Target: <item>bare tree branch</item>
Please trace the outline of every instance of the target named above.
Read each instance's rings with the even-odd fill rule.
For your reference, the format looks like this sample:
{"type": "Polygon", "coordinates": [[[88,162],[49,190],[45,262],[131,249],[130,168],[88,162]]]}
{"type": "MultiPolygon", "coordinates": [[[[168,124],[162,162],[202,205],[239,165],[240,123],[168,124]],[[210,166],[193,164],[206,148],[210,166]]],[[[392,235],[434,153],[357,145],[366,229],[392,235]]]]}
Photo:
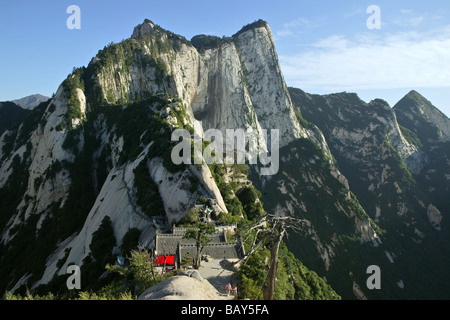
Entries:
{"type": "Polygon", "coordinates": [[[264,299],[269,300],[273,300],[275,296],[276,283],[277,281],[276,277],[278,266],[278,255],[280,246],[284,236],[287,235],[287,230],[291,228],[294,232],[299,233],[304,230],[305,225],[308,221],[288,216],[280,216],[268,214],[255,223],[245,232],[244,237],[246,236],[244,242],[247,241],[256,228],[256,231],[250,251],[241,259],[234,264],[234,268],[240,268],[241,265],[245,264],[249,257],[255,252],[264,244],[273,239],[273,243],[270,251],[271,253],[270,265],[267,277],[267,283],[263,285],[262,290],[264,299]],[[265,233],[261,240],[256,244],[260,233],[265,233]]]}

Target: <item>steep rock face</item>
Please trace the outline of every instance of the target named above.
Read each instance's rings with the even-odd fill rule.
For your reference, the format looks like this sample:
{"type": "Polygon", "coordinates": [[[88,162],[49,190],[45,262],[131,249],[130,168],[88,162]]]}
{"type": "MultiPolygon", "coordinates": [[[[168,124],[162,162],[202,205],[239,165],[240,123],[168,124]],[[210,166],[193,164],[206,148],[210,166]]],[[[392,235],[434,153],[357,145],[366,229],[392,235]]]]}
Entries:
{"type": "MultiPolygon", "coordinates": [[[[320,96],[308,94],[298,89],[290,88],[291,96],[295,105],[304,118],[316,124],[323,132],[339,169],[347,178],[351,189],[356,195],[364,209],[375,222],[386,231],[383,242],[390,247],[389,251],[404,263],[413,263],[419,253],[431,260],[447,253],[446,249],[437,249],[433,243],[448,243],[448,236],[441,232],[445,218],[439,211],[443,201],[440,202],[426,194],[421,178],[424,172],[437,175],[437,168],[430,168],[429,162],[432,156],[417,137],[412,131],[405,129],[400,121],[401,117],[388,106],[384,101],[376,100],[368,104],[362,101],[354,94],[344,93],[320,96]]],[[[404,292],[413,287],[416,280],[413,273],[403,276],[404,292]]],[[[448,266],[446,259],[435,262],[434,266],[443,270],[448,266]]],[[[445,156],[441,154],[439,171],[441,176],[446,162],[445,156]]],[[[419,266],[424,270],[429,269],[432,264],[427,262],[419,266]]],[[[448,283],[448,280],[434,279],[436,283],[448,283]]],[[[391,265],[394,274],[399,272],[391,265]]],[[[430,281],[424,276],[423,281],[430,281]]],[[[428,181],[432,181],[430,175],[428,181]]]]}
{"type": "Polygon", "coordinates": [[[234,43],[230,42],[222,45],[218,48],[206,50],[202,57],[202,63],[200,66],[200,74],[198,94],[195,96],[191,105],[194,114],[197,120],[201,121],[204,130],[213,129],[217,129],[221,131],[224,137],[226,137],[226,129],[234,129],[253,130],[257,136],[262,138],[262,142],[261,148],[265,148],[262,129],[252,104],[252,100],[244,81],[243,71],[238,52],[234,43]]]}
{"type": "Polygon", "coordinates": [[[129,228],[139,228],[142,232],[143,245],[148,245],[154,235],[155,231],[152,220],[143,214],[135,202],[135,196],[133,192],[133,177],[132,166],[125,168],[118,168],[111,170],[92,208],[87,217],[86,222],[80,232],[72,235],[67,240],[60,244],[47,261],[45,271],[41,279],[34,284],[33,288],[51,281],[55,274],[60,275],[66,274],[67,266],[73,264],[80,266],[83,264],[83,260],[90,252],[90,246],[93,234],[99,227],[105,216],[109,216],[113,222],[115,238],[121,240],[129,228]],[[63,266],[57,266],[57,262],[61,259],[65,262],[63,266]],[[70,254],[65,256],[65,249],[70,249],[70,254]]]}
{"type": "Polygon", "coordinates": [[[276,52],[273,36],[269,26],[266,22],[262,27],[254,28],[248,31],[240,32],[235,36],[243,66],[247,84],[252,99],[252,103],[262,127],[264,128],[279,129],[281,146],[286,145],[296,139],[307,135],[301,128],[295,115],[292,103],[281,70],[276,52]]]}
{"type": "Polygon", "coordinates": [[[395,149],[406,164],[411,172],[418,173],[426,163],[427,157],[418,147],[408,141],[404,136],[397,121],[395,114],[386,102],[377,99],[367,104],[358,98],[356,94],[345,93],[321,96],[314,95],[310,95],[299,89],[291,88],[290,92],[295,101],[299,112],[308,120],[312,121],[321,128],[326,126],[330,127],[334,116],[336,123],[344,124],[328,130],[331,131],[330,137],[338,136],[334,142],[347,140],[348,144],[359,143],[366,148],[358,149],[355,148],[356,154],[347,156],[358,158],[363,158],[368,156],[368,151],[371,147],[370,143],[362,145],[362,143],[367,141],[376,134],[382,138],[386,138],[395,149]],[[328,111],[328,115],[323,114],[328,111]]]}
{"type": "Polygon", "coordinates": [[[440,224],[442,220],[442,215],[440,211],[434,206],[431,203],[428,207],[427,212],[428,217],[431,224],[438,230],[440,230],[440,224]]]}
{"type": "Polygon", "coordinates": [[[280,150],[280,171],[268,179],[261,179],[255,171],[251,179],[262,193],[262,200],[266,209],[273,214],[284,216],[292,216],[304,220],[304,229],[299,233],[290,232],[289,237],[285,240],[288,247],[305,265],[314,270],[323,277],[344,297],[349,299],[354,298],[352,287],[353,281],[357,281],[362,286],[364,275],[362,266],[368,262],[367,257],[382,257],[377,263],[384,264],[388,263],[387,259],[383,256],[384,248],[382,231],[373,220],[369,218],[350,190],[347,180],[334,166],[333,162],[321,148],[312,139],[302,138],[289,144],[280,150]],[[358,261],[352,260],[342,264],[343,259],[348,258],[348,252],[349,248],[362,258],[358,261]],[[355,274],[356,280],[348,275],[355,274]]]}
{"type": "Polygon", "coordinates": [[[440,141],[450,141],[450,121],[448,117],[440,111],[427,100],[417,92],[413,90],[410,92],[396,104],[393,108],[400,124],[417,134],[422,143],[440,141]]]}
{"type": "MultiPolygon", "coordinates": [[[[106,216],[110,218],[114,227],[114,232],[118,247],[129,228],[138,228],[141,232],[139,243],[146,247],[151,247],[156,230],[160,227],[164,231],[167,226],[161,223],[161,217],[149,217],[140,205],[137,193],[139,188],[136,184],[136,167],[143,163],[151,179],[157,184],[158,192],[161,197],[168,226],[178,221],[185,216],[188,209],[194,207],[199,196],[214,199],[219,207],[219,211],[228,212],[218,189],[211,177],[209,170],[205,165],[193,168],[189,167],[177,172],[171,172],[165,168],[163,159],[159,157],[152,157],[149,150],[155,142],[151,142],[142,151],[136,159],[123,165],[112,160],[113,166],[108,175],[87,216],[85,224],[79,233],[71,238],[70,242],[66,243],[64,248],[70,248],[70,254],[66,257],[62,256],[63,251],[61,245],[58,249],[59,254],[48,260],[48,267],[43,277],[35,286],[49,281],[56,271],[59,275],[64,275],[68,264],[82,265],[83,260],[89,255],[92,236],[106,216]],[[202,186],[196,188],[197,195],[192,195],[190,179],[197,179],[203,182],[202,186]],[[62,267],[55,269],[56,262],[64,257],[65,263],[62,267]]],[[[123,152],[121,146],[117,149],[109,145],[112,137],[116,136],[115,130],[109,131],[101,115],[96,119],[90,120],[99,124],[95,127],[97,137],[101,141],[99,150],[112,150],[112,154],[107,156],[112,159],[121,159],[114,156],[123,152]]]]}
{"type": "Polygon", "coordinates": [[[201,54],[203,63],[200,67],[200,74],[205,75],[200,78],[198,93],[192,104],[192,108],[197,119],[204,121],[204,129],[214,128],[222,130],[227,129],[251,129],[257,133],[261,149],[265,151],[265,139],[260,129],[279,129],[281,146],[286,145],[298,138],[309,135],[298,123],[280,67],[271,30],[267,23],[262,22],[247,27],[242,30],[216,48],[208,49],[201,54]]]}
{"type": "MultiPolygon", "coordinates": [[[[411,189],[414,184],[410,172],[418,173],[425,164],[425,154],[405,139],[396,120],[395,115],[389,106],[382,101],[374,101],[369,104],[364,103],[355,95],[346,93],[323,96],[309,95],[297,89],[291,89],[292,96],[301,113],[307,120],[317,124],[324,133],[333,153],[336,158],[340,169],[350,180],[350,185],[354,187],[355,192],[362,201],[369,214],[375,221],[382,222],[384,218],[383,211],[391,212],[395,215],[404,216],[404,204],[408,203],[412,212],[420,210],[418,201],[413,199],[416,195],[411,189]],[[409,164],[408,169],[403,163],[409,164]],[[391,202],[385,201],[392,198],[391,202]]],[[[409,219],[416,219],[413,214],[409,219]]],[[[403,222],[408,224],[413,220],[403,222]]]]}
{"type": "MultiPolygon", "coordinates": [[[[280,130],[280,146],[292,153],[281,160],[280,167],[290,167],[294,170],[281,170],[275,176],[261,177],[256,172],[251,181],[263,192],[262,198],[268,211],[282,215],[292,215],[298,217],[307,217],[313,221],[307,231],[313,239],[307,251],[309,256],[316,256],[310,261],[314,268],[329,270],[337,251],[341,251],[344,246],[333,242],[333,235],[324,237],[321,230],[317,232],[318,214],[314,215],[312,207],[317,200],[317,193],[321,194],[320,189],[326,188],[330,197],[339,197],[342,204],[335,204],[332,209],[341,208],[338,214],[348,220],[336,224],[335,235],[349,235],[358,237],[362,243],[369,243],[376,246],[379,242],[375,224],[365,214],[355,217],[361,210],[350,206],[350,196],[347,180],[332,164],[332,156],[324,136],[312,123],[302,128],[294,111],[292,102],[281,72],[270,27],[263,21],[246,27],[216,48],[207,48],[202,53],[202,60],[205,64],[199,70],[207,70],[208,82],[200,77],[200,92],[195,98],[192,104],[193,112],[197,119],[201,120],[205,129],[214,128],[225,129],[250,128],[258,132],[259,128],[280,130]],[[299,150],[294,157],[292,149],[298,148],[296,141],[301,138],[305,138],[306,149],[315,144],[312,158],[307,160],[299,150]],[[268,190],[276,190],[280,188],[286,191],[286,201],[280,199],[280,194],[276,193],[270,198],[268,190]],[[304,184],[310,184],[308,191],[313,195],[307,200],[302,200],[304,184]],[[304,164],[304,172],[294,168],[296,160],[304,164]],[[336,184],[336,189],[327,188],[325,180],[336,184]],[[340,198],[342,189],[347,196],[340,198]],[[318,162],[324,166],[317,166],[318,162]],[[207,88],[202,89],[205,83],[207,88]]],[[[331,221],[342,218],[325,216],[331,221]]],[[[352,270],[346,269],[343,273],[347,274],[352,270]]],[[[326,206],[318,206],[323,211],[326,206]]],[[[264,141],[260,133],[259,140],[264,141]]],[[[339,277],[339,272],[334,275],[339,277]]]]}
{"type": "Polygon", "coordinates": [[[103,64],[102,54],[93,61],[103,66],[98,74],[98,81],[102,90],[102,97],[111,103],[134,99],[158,92],[167,92],[182,99],[190,113],[194,114],[197,120],[202,121],[204,130],[212,128],[222,130],[225,137],[225,129],[252,129],[261,143],[261,149],[265,150],[265,141],[261,129],[279,129],[281,145],[285,145],[297,138],[308,135],[299,125],[280,68],[270,27],[265,23],[238,33],[230,39],[212,48],[199,53],[193,46],[184,39],[156,26],[148,20],[135,28],[132,38],[125,44],[139,50],[131,54],[126,48],[113,46],[109,49],[117,55],[112,63],[103,64]],[[127,62],[131,57],[133,62],[127,62]]]}
{"type": "MultiPolygon", "coordinates": [[[[20,146],[21,142],[17,141],[25,129],[23,124],[19,129],[19,133],[16,137],[16,146],[17,150],[8,155],[2,164],[0,186],[3,187],[13,172],[11,165],[15,157],[19,155],[24,163],[28,161],[29,165],[27,167],[28,175],[26,192],[17,208],[17,212],[8,223],[8,229],[28,219],[30,214],[42,214],[52,204],[63,200],[67,194],[71,181],[69,174],[67,170],[61,170],[60,164],[64,161],[73,161],[73,155],[65,151],[62,146],[66,135],[66,133],[55,130],[55,126],[61,122],[67,110],[66,96],[61,85],[48,107],[38,114],[41,117],[39,125],[31,133],[25,147],[25,145],[20,146]],[[24,159],[24,152],[27,152],[28,159],[24,159]]],[[[11,235],[3,232],[2,241],[6,241],[11,235]]]]}
{"type": "Polygon", "coordinates": [[[394,110],[397,116],[398,121],[402,129],[427,157],[427,161],[425,166],[417,175],[416,179],[424,192],[433,200],[433,204],[443,212],[444,216],[449,214],[450,202],[448,195],[450,189],[450,119],[440,111],[421,95],[415,91],[411,91],[394,106],[394,110]]]}
{"type": "Polygon", "coordinates": [[[207,166],[203,165],[192,167],[170,165],[170,130],[194,123],[182,105],[181,100],[176,102],[166,96],[153,97],[153,102],[133,104],[129,107],[115,106],[96,107],[85,119],[85,97],[81,89],[75,90],[81,112],[81,118],[73,119],[71,124],[61,130],[56,129],[61,123],[67,123],[68,99],[62,85],[50,103],[33,111],[27,139],[21,140],[23,128],[11,133],[14,140],[8,139],[9,131],[2,138],[8,140],[1,150],[13,150],[12,154],[4,154],[2,166],[2,192],[11,194],[15,202],[10,204],[11,199],[2,199],[2,206],[11,216],[2,215],[2,243],[4,247],[1,258],[6,270],[23,269],[26,276],[5,278],[2,287],[17,288],[26,283],[33,288],[47,283],[57,275],[64,275],[66,266],[71,262],[81,266],[89,256],[93,236],[106,216],[110,218],[114,227],[114,235],[119,247],[124,236],[130,228],[138,228],[141,232],[140,243],[151,247],[156,228],[163,229],[184,217],[189,209],[194,206],[199,198],[209,198],[215,200],[217,212],[227,212],[227,208],[207,166]],[[37,257],[38,268],[26,268],[27,252],[19,251],[17,242],[23,243],[24,233],[34,238],[27,246],[37,257]],[[19,264],[7,264],[8,255],[17,256],[19,264]],[[130,134],[129,121],[140,122],[135,124],[130,134]],[[137,166],[144,166],[138,177],[136,172],[137,166]],[[20,189],[13,187],[20,182],[20,189]],[[147,189],[152,185],[157,189],[147,189]],[[157,205],[159,197],[162,204],[157,205]],[[149,200],[147,194],[153,194],[149,200]]]}
{"type": "Polygon", "coordinates": [[[80,125],[86,118],[86,102],[87,104],[86,98],[84,92],[80,88],[76,88],[75,93],[76,91],[76,99],[79,101],[80,117],[71,119],[71,123],[72,129],[74,129],[80,125]]]}

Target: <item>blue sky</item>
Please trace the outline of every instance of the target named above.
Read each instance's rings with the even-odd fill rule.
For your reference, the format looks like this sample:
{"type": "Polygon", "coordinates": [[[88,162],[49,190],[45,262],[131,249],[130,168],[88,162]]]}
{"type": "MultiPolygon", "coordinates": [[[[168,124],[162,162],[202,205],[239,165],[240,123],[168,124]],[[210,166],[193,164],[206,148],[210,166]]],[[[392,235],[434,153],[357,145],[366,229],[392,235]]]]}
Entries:
{"type": "Polygon", "coordinates": [[[342,0],[338,1],[258,0],[194,0],[174,1],[132,0],[128,1],[108,0],[22,0],[10,1],[0,0],[0,101],[15,99],[34,93],[39,93],[50,96],[73,68],[87,65],[92,57],[109,42],[118,42],[131,36],[134,27],[147,18],[163,27],[189,39],[198,34],[206,34],[231,36],[244,25],[261,18],[269,22],[273,32],[281,66],[288,86],[295,86],[308,92],[321,94],[345,91],[358,93],[365,102],[375,98],[383,98],[393,105],[412,89],[419,91],[443,112],[450,116],[450,4],[448,0],[408,1],[342,0]],[[65,25],[70,15],[65,12],[73,3],[81,8],[81,30],[69,30],[65,25]],[[369,5],[378,5],[381,13],[381,29],[368,29],[366,22],[372,14],[366,12],[369,5]]]}

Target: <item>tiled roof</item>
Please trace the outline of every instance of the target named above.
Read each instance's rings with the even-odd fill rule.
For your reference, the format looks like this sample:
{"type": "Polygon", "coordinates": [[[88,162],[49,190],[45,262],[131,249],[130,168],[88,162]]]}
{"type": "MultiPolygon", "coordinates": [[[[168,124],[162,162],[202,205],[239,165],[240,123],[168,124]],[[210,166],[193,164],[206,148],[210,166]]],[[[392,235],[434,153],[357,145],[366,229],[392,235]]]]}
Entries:
{"type": "MultiPolygon", "coordinates": [[[[196,241],[193,239],[184,239],[184,235],[187,229],[188,228],[174,228],[172,234],[156,234],[156,250],[158,255],[179,255],[179,257],[183,257],[188,251],[193,255],[196,251],[196,241]]],[[[202,252],[203,255],[208,255],[216,259],[226,259],[241,258],[244,254],[241,242],[226,243],[224,228],[221,232],[217,232],[213,235],[211,235],[211,240],[208,245],[205,246],[202,252]]]]}
{"type": "Polygon", "coordinates": [[[193,239],[183,239],[183,235],[163,234],[157,234],[156,239],[156,250],[158,255],[176,255],[177,253],[178,248],[178,244],[182,242],[188,244],[194,244],[195,246],[195,240],[193,239]]]}
{"type": "MultiPolygon", "coordinates": [[[[203,248],[202,255],[206,255],[210,256],[215,259],[231,259],[242,258],[244,254],[241,243],[236,242],[234,243],[221,243],[211,244],[207,245],[203,248]]],[[[192,254],[196,254],[196,248],[195,244],[180,244],[179,253],[180,257],[184,257],[188,252],[192,254]]]]}

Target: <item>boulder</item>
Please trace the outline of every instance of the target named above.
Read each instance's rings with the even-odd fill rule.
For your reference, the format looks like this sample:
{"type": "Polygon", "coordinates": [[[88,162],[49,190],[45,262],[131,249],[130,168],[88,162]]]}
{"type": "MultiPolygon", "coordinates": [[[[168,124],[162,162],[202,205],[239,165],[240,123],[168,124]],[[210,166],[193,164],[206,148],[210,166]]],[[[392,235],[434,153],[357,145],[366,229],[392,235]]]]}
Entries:
{"type": "Polygon", "coordinates": [[[220,295],[218,291],[206,280],[201,281],[195,278],[198,271],[192,272],[193,277],[184,275],[175,276],[163,281],[148,289],[138,297],[138,300],[222,300],[226,297],[220,295]]]}

